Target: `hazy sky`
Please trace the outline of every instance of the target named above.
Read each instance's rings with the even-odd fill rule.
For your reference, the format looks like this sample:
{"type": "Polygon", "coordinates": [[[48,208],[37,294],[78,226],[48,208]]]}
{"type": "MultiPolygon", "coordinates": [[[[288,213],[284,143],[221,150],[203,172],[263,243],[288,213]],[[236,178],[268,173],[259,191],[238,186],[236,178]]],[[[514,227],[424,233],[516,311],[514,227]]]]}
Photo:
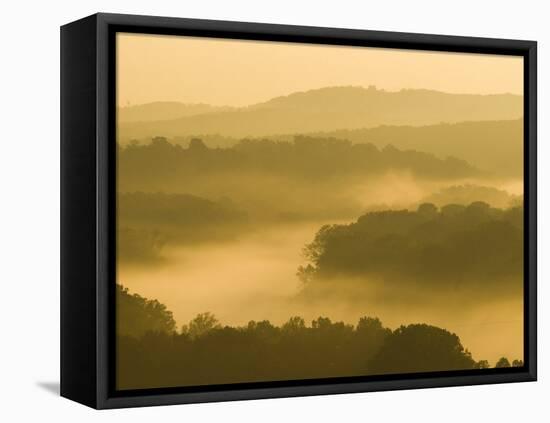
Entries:
{"type": "Polygon", "coordinates": [[[117,41],[118,105],[137,104],[155,101],[175,101],[221,105],[244,106],[294,92],[329,86],[357,85],[362,86],[375,85],[379,88],[394,91],[404,88],[424,88],[456,93],[506,93],[523,94],[523,59],[518,57],[472,54],[429,52],[358,47],[326,46],[320,45],[213,39],[191,37],[132,34],[118,34],[117,41]]]}

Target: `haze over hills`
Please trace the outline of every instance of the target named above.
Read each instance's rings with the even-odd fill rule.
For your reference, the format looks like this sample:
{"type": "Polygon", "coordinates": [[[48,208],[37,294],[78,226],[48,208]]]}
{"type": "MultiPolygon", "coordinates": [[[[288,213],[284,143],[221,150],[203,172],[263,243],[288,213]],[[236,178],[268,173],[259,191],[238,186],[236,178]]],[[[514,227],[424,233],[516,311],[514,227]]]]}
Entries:
{"type": "Polygon", "coordinates": [[[523,119],[509,120],[450,123],[422,126],[382,126],[374,128],[365,128],[353,130],[340,130],[307,134],[314,137],[330,137],[349,140],[354,143],[371,143],[380,148],[390,144],[401,150],[416,150],[430,153],[442,158],[449,156],[454,156],[465,160],[477,167],[501,176],[512,177],[521,177],[523,173],[523,161],[517,159],[523,156],[523,119]]]}
{"type": "MultiPolygon", "coordinates": [[[[265,136],[279,134],[365,128],[383,125],[408,125],[417,126],[448,122],[520,119],[523,113],[523,100],[521,96],[509,94],[481,95],[467,94],[451,94],[428,90],[403,90],[396,92],[379,90],[374,87],[328,87],[275,98],[268,101],[246,107],[227,110],[205,109],[204,113],[191,115],[183,114],[179,118],[165,119],[177,115],[181,105],[175,105],[170,113],[163,112],[163,120],[136,121],[125,117],[119,125],[119,141],[123,142],[132,139],[140,139],[159,135],[169,137],[192,135],[219,134],[232,137],[265,136]]],[[[120,112],[124,117],[127,111],[123,107],[120,112]]],[[[151,113],[149,119],[156,115],[151,113]]]]}
{"type": "MultiPolygon", "coordinates": [[[[330,138],[350,141],[354,144],[372,144],[381,149],[388,145],[392,145],[400,150],[414,150],[432,154],[441,159],[451,156],[464,159],[478,168],[497,176],[510,177],[521,177],[523,173],[522,161],[517,159],[523,155],[523,119],[510,120],[445,123],[422,126],[389,126],[385,125],[372,128],[350,129],[342,129],[331,131],[318,131],[301,134],[309,137],[320,138],[330,138]]],[[[172,143],[187,147],[193,138],[200,138],[209,148],[229,148],[238,144],[242,138],[212,134],[208,135],[193,135],[175,136],[169,139],[172,143]]],[[[259,137],[276,141],[293,142],[297,134],[287,134],[259,137]]],[[[151,143],[151,137],[140,139],[141,144],[151,143]]]]}
{"type": "Polygon", "coordinates": [[[159,121],[176,119],[208,113],[233,110],[228,106],[213,106],[206,104],[187,104],[178,102],[161,101],[144,104],[127,106],[118,108],[118,123],[159,121]]]}
{"type": "Polygon", "coordinates": [[[147,34],[118,34],[117,45],[116,187],[117,349],[118,370],[115,383],[119,389],[190,386],[274,380],[293,380],[392,373],[467,370],[524,365],[524,310],[524,66],[522,57],[341,46],[194,37],[160,37],[147,34]]]}
{"type": "Polygon", "coordinates": [[[466,206],[473,203],[481,201],[497,208],[505,209],[507,208],[521,206],[523,202],[523,197],[518,195],[511,194],[504,190],[498,189],[493,187],[469,184],[463,185],[455,185],[446,187],[423,198],[419,203],[431,203],[439,207],[443,207],[449,204],[461,205],[466,206]]]}

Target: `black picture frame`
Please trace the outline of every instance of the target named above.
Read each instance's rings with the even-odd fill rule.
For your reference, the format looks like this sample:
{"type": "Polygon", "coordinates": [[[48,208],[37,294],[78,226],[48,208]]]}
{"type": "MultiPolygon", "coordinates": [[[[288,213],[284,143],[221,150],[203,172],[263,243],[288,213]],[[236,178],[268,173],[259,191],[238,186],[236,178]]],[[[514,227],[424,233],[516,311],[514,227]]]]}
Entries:
{"type": "Polygon", "coordinates": [[[96,409],[329,394],[531,381],[537,378],[537,295],[536,139],[537,135],[537,43],[527,41],[281,25],[98,13],[61,27],[61,395],[96,409]],[[165,388],[118,392],[114,389],[115,343],[114,309],[116,264],[115,221],[116,217],[115,68],[115,32],[184,35],[239,39],[379,47],[422,50],[517,55],[524,57],[524,195],[525,217],[524,258],[524,366],[517,368],[489,369],[396,375],[206,386],[197,388],[165,388]]]}

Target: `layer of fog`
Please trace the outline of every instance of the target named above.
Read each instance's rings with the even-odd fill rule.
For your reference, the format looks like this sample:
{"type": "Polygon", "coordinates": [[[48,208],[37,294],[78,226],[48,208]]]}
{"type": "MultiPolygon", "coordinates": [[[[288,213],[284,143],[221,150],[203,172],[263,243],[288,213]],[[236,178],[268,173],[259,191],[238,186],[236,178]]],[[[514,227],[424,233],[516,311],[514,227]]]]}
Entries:
{"type": "MultiPolygon", "coordinates": [[[[324,224],[349,223],[368,210],[415,208],[428,196],[450,186],[471,185],[490,186],[518,196],[523,194],[523,183],[517,180],[473,179],[439,181],[420,179],[406,172],[390,172],[382,176],[369,178],[365,183],[357,179],[351,185],[339,184],[315,187],[305,198],[302,194],[303,188],[274,181],[265,192],[277,198],[293,197],[293,202],[279,204],[279,211],[330,210],[340,218],[327,217],[314,220],[296,220],[292,223],[269,223],[265,221],[251,225],[254,229],[228,241],[186,245],[178,244],[166,245],[162,251],[163,263],[155,265],[131,265],[119,262],[118,282],[134,292],[151,299],[157,299],[173,312],[179,326],[187,323],[199,313],[207,311],[214,313],[223,325],[243,325],[252,320],[269,320],[275,324],[281,324],[297,314],[310,321],[321,315],[355,324],[360,316],[378,316],[386,326],[392,328],[411,323],[426,323],[445,328],[459,335],[463,343],[473,354],[475,359],[486,359],[493,363],[502,355],[512,359],[523,359],[523,305],[521,293],[478,297],[474,294],[407,292],[381,289],[379,282],[363,283],[363,297],[358,301],[351,301],[343,296],[326,295],[318,301],[306,301],[300,294],[304,287],[296,275],[298,267],[306,262],[301,251],[324,224]],[[314,192],[328,190],[334,194],[316,202],[314,192]],[[331,204],[323,204],[332,197],[331,204]]],[[[246,205],[239,201],[239,186],[235,186],[234,193],[237,206],[246,205]]],[[[247,187],[251,192],[243,197],[254,197],[252,187],[247,187]]]]}
{"type": "MultiPolygon", "coordinates": [[[[479,187],[490,187],[505,192],[511,196],[523,196],[523,181],[511,178],[468,178],[456,179],[449,181],[421,179],[407,172],[399,171],[388,172],[382,176],[369,178],[367,182],[353,184],[348,191],[348,199],[360,204],[364,211],[376,210],[412,208],[424,201],[432,194],[438,193],[450,187],[466,187],[470,186],[479,187]]],[[[492,202],[485,198],[473,198],[469,201],[485,201],[492,202]]],[[[493,206],[499,207],[499,205],[491,204],[493,206]]]]}
{"type": "Polygon", "coordinates": [[[251,320],[269,320],[275,324],[281,324],[292,316],[299,315],[310,321],[320,316],[328,316],[334,321],[342,320],[354,324],[363,315],[379,317],[385,325],[391,328],[410,323],[426,323],[445,328],[459,335],[463,343],[474,355],[475,359],[486,359],[493,363],[500,357],[522,358],[523,316],[521,295],[489,296],[479,299],[474,296],[417,292],[416,296],[395,290],[383,291],[375,281],[354,301],[339,295],[326,295],[313,301],[302,299],[300,295],[303,285],[296,276],[296,268],[305,261],[301,253],[304,245],[310,242],[316,230],[326,222],[311,222],[291,225],[279,225],[256,231],[237,240],[191,247],[175,247],[165,251],[166,262],[160,266],[120,266],[118,280],[132,291],[148,298],[156,298],[173,312],[178,325],[185,324],[199,313],[209,311],[215,314],[223,325],[244,325],[251,320]]]}

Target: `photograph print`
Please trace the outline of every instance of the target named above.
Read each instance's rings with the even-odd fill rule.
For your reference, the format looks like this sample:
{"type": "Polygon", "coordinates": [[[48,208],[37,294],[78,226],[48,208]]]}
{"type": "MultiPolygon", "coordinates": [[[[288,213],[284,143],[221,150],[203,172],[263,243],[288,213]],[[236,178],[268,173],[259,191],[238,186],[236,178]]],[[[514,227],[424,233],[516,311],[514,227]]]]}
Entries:
{"type": "Polygon", "coordinates": [[[521,56],[462,53],[118,32],[116,36],[116,359],[115,390],[130,390],[240,384],[461,371],[524,366],[524,60],[521,56]]]}

